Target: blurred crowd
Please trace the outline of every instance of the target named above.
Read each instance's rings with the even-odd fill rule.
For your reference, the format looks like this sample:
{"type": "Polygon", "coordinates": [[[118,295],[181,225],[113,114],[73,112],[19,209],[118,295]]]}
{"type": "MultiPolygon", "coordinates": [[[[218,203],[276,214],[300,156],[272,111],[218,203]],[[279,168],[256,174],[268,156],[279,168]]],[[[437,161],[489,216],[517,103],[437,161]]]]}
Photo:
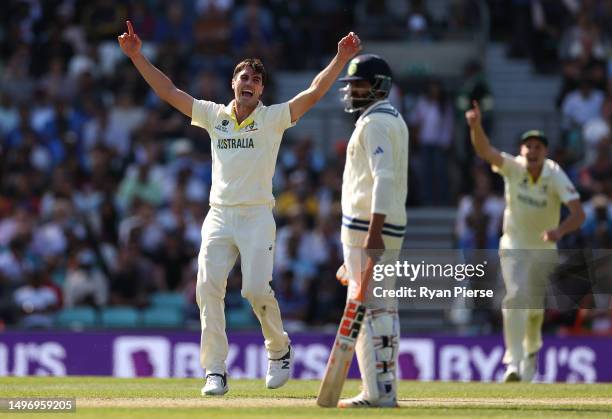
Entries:
{"type": "MultiPolygon", "coordinates": [[[[269,71],[319,69],[335,50],[339,36],[355,28],[363,39],[430,42],[454,38],[479,24],[477,1],[366,0],[344,1],[217,0],[147,1],[91,0],[6,0],[1,7],[0,65],[0,324],[50,328],[59,309],[86,305],[98,308],[110,306],[148,307],[153,294],[162,291],[181,293],[188,303],[187,321],[200,322],[194,298],[201,224],[207,212],[211,172],[209,136],[159,100],[119,51],[116,42],[128,16],[144,43],[143,52],[177,84],[196,97],[224,103],[230,100],[229,77],[234,64],[245,56],[261,56],[269,71]]],[[[288,132],[280,151],[274,185],[277,236],[273,285],[289,330],[337,324],[346,292],[333,278],[343,256],[339,240],[341,179],[345,154],[342,143],[322,153],[297,127],[288,132]]],[[[608,26],[603,26],[609,2],[586,1],[574,11],[571,1],[538,1],[540,12],[518,0],[510,2],[517,9],[512,25],[525,25],[524,15],[545,17],[547,23],[560,29],[558,53],[549,56],[565,81],[558,102],[564,129],[562,147],[552,150],[587,199],[588,218],[579,242],[606,248],[612,238],[610,127],[612,111],[607,79],[608,26]],[[553,14],[554,4],[562,4],[565,12],[553,14]]],[[[503,207],[498,180],[469,152],[459,162],[452,154],[457,141],[470,150],[463,114],[473,99],[480,100],[486,130],[491,125],[493,102],[483,67],[476,61],[466,64],[463,80],[451,91],[441,79],[431,79],[405,115],[412,132],[409,205],[458,205],[457,241],[460,248],[495,248],[499,234],[503,207]],[[452,167],[458,167],[465,179],[455,194],[448,186],[453,177],[452,167]]],[[[228,278],[226,302],[229,312],[251,312],[241,295],[239,263],[228,278]]],[[[533,39],[512,38],[511,54],[532,56],[533,39]]],[[[273,76],[264,100],[274,102],[273,76]]],[[[249,314],[243,325],[257,321],[249,314]]]]}

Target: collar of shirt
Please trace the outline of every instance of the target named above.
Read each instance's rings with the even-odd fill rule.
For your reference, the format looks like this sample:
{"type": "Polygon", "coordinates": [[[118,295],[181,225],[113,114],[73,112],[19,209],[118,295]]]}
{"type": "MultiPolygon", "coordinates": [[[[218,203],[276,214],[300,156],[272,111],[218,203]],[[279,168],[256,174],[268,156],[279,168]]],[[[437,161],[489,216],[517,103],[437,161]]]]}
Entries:
{"type": "Polygon", "coordinates": [[[378,108],[386,105],[390,105],[389,101],[386,99],[382,100],[380,100],[375,102],[370,105],[365,109],[357,120],[356,123],[357,124],[363,121],[364,118],[368,115],[374,110],[378,108]]]}
{"type": "Polygon", "coordinates": [[[256,113],[260,110],[263,105],[261,101],[259,101],[255,109],[251,113],[248,117],[239,124],[236,118],[234,111],[234,104],[235,100],[233,100],[223,108],[224,111],[234,123],[234,130],[238,130],[243,128],[248,125],[254,122],[254,118],[256,113]]]}
{"type": "Polygon", "coordinates": [[[533,180],[531,174],[527,171],[526,166],[526,159],[522,156],[518,156],[521,164],[525,169],[527,173],[530,184],[535,184],[539,183],[541,179],[546,178],[548,178],[551,174],[551,160],[547,159],[544,160],[542,172],[538,178],[537,182],[533,182],[533,180]]]}

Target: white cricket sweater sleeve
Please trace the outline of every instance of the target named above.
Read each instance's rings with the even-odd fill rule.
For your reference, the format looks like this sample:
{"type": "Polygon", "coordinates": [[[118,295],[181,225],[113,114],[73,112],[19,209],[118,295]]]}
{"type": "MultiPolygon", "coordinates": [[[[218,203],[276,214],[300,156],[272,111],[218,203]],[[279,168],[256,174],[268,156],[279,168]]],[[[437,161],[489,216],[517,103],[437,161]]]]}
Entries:
{"type": "Polygon", "coordinates": [[[191,123],[192,125],[200,127],[209,131],[211,130],[211,124],[215,125],[214,124],[219,108],[223,106],[216,103],[204,100],[200,100],[194,99],[192,107],[192,119],[191,123]]]}
{"type": "Polygon", "coordinates": [[[492,170],[497,173],[504,177],[511,178],[515,177],[517,175],[521,175],[524,171],[524,167],[519,164],[516,160],[514,156],[504,152],[501,153],[503,159],[503,163],[501,167],[496,166],[492,164],[492,170]]]}
{"type": "Polygon", "coordinates": [[[573,200],[580,199],[580,195],[576,190],[574,186],[564,171],[557,165],[556,166],[552,175],[553,184],[561,201],[565,204],[573,200]]]}
{"type": "Polygon", "coordinates": [[[364,149],[366,154],[373,181],[371,212],[381,214],[388,215],[393,202],[394,164],[389,129],[384,123],[372,120],[365,125],[362,136],[364,149]]]}
{"type": "Polygon", "coordinates": [[[266,123],[273,127],[277,131],[282,133],[287,129],[292,127],[296,124],[291,122],[291,118],[289,102],[285,102],[279,104],[271,105],[267,107],[266,123]]]}

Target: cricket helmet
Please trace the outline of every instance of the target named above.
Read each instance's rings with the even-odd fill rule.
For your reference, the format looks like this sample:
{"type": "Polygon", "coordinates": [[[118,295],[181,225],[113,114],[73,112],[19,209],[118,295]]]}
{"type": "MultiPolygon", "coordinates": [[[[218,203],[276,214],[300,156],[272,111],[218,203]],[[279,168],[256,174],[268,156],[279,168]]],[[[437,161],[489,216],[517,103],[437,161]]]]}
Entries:
{"type": "Polygon", "coordinates": [[[392,84],[392,73],[390,68],[386,61],[377,55],[371,54],[362,54],[352,59],[349,64],[346,76],[338,80],[342,82],[347,82],[346,86],[340,90],[343,95],[342,99],[345,104],[345,111],[350,113],[360,111],[377,101],[388,97],[392,84]],[[351,86],[351,82],[363,80],[370,82],[370,88],[366,95],[354,98],[351,86]]]}

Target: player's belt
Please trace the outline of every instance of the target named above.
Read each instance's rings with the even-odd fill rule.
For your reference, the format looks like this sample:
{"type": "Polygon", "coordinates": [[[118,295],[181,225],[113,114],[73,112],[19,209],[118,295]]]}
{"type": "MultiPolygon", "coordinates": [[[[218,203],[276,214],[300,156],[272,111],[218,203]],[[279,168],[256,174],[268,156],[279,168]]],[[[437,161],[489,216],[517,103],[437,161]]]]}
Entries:
{"type": "MultiPolygon", "coordinates": [[[[368,231],[370,223],[370,220],[363,220],[345,215],[343,215],[342,225],[349,229],[360,231],[368,231]]],[[[388,223],[383,224],[382,234],[393,237],[404,237],[405,233],[406,226],[396,225],[388,223]]]]}

